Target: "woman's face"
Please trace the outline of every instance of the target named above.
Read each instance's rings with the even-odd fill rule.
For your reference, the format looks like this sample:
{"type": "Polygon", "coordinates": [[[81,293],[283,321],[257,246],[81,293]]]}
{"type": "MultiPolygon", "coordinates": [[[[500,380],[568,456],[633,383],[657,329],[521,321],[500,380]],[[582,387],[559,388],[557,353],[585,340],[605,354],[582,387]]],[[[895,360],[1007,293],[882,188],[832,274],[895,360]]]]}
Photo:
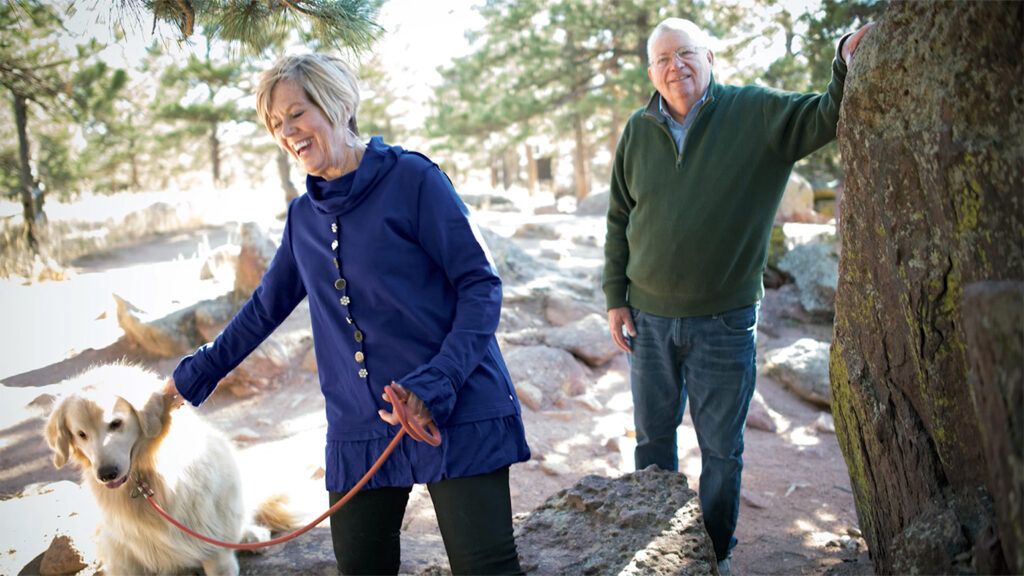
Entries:
{"type": "Polygon", "coordinates": [[[341,176],[347,148],[344,127],[334,127],[320,108],[310,100],[302,86],[293,80],[281,80],[272,89],[270,107],[271,128],[278,144],[296,158],[307,173],[330,180],[341,176]]]}

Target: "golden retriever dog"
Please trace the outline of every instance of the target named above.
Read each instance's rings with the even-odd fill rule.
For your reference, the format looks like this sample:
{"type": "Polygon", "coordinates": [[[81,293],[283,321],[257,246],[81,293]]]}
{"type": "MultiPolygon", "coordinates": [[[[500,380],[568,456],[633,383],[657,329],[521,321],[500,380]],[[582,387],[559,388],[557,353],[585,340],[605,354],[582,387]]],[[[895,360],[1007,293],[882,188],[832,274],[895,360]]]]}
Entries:
{"type": "Polygon", "coordinates": [[[162,395],[163,380],[157,375],[140,367],[124,364],[96,366],[66,383],[71,392],[54,408],[44,431],[58,469],[71,460],[81,468],[83,481],[96,497],[103,519],[97,535],[97,554],[108,575],[172,573],[201,566],[207,575],[237,575],[240,567],[232,550],[209,545],[180,531],[158,515],[144,498],[130,496],[140,476],[155,493],[154,499],[173,517],[198,532],[212,538],[232,542],[251,542],[269,539],[270,530],[288,530],[294,522],[278,497],[261,503],[253,516],[245,511],[240,476],[231,442],[203,421],[188,405],[172,411],[162,395]]]}

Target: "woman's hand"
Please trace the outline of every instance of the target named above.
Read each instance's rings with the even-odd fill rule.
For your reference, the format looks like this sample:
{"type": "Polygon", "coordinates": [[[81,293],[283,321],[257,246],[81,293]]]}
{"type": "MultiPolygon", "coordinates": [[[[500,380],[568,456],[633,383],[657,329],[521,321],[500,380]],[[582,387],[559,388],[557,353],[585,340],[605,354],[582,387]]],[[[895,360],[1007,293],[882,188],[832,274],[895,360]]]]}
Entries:
{"type": "Polygon", "coordinates": [[[174,410],[180,407],[184,404],[184,398],[179,394],[174,381],[173,378],[169,378],[165,384],[163,389],[164,403],[168,410],[174,410]]]}
{"type": "MultiPolygon", "coordinates": [[[[391,387],[395,392],[399,400],[405,404],[407,416],[411,421],[415,422],[424,427],[428,424],[432,422],[432,418],[425,404],[413,393],[407,390],[399,384],[392,382],[391,387]]],[[[394,411],[390,412],[382,409],[377,412],[382,419],[392,425],[401,426],[401,422],[397,414],[394,411]]],[[[386,393],[382,395],[385,401],[391,402],[391,398],[386,393]]]]}

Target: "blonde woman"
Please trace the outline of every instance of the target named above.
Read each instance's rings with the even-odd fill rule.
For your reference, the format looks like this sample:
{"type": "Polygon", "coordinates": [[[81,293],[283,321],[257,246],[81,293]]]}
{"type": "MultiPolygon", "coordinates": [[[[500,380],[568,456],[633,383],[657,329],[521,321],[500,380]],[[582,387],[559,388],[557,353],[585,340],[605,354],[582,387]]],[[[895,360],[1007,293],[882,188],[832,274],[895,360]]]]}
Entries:
{"type": "Polygon", "coordinates": [[[435,422],[444,440],[439,448],[405,438],[364,490],[330,518],[337,565],[343,574],[397,574],[400,564],[400,528],[412,485],[424,482],[429,488],[453,574],[521,574],[512,529],[508,466],[530,459],[516,394],[495,338],[501,303],[501,283],[467,217],[468,213],[445,174],[425,156],[383,143],[378,136],[363,143],[355,132],[355,119],[360,99],[356,77],[340,59],[322,54],[285,56],[262,75],[256,94],[258,115],[277,141],[307,171],[307,193],[294,200],[289,208],[281,245],[254,294],[217,338],[180,362],[167,389],[197,406],[212,393],[218,382],[266,338],[304,298],[308,298],[320,381],[327,412],[326,485],[332,505],[354,485],[399,430],[382,390],[394,381],[414,419],[421,423],[435,422]]]}

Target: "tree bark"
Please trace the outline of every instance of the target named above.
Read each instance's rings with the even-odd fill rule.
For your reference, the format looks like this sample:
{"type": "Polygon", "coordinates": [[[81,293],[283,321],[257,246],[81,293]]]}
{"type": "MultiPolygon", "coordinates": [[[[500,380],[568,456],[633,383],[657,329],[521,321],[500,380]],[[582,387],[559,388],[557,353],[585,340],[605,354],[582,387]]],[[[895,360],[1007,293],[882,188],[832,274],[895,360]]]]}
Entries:
{"type": "Polygon", "coordinates": [[[525,146],[527,163],[527,171],[528,177],[527,184],[529,196],[533,196],[536,194],[538,174],[536,159],[534,153],[533,146],[527,143],[525,146]]]}
{"type": "Polygon", "coordinates": [[[284,193],[286,206],[290,204],[292,200],[296,198],[299,194],[290,177],[290,160],[286,151],[278,146],[276,157],[276,162],[281,183],[284,193]]]}
{"type": "Polygon", "coordinates": [[[581,200],[587,196],[590,186],[589,156],[583,117],[579,113],[573,115],[573,123],[575,140],[574,157],[574,177],[576,198],[581,200]]]}
{"type": "Polygon", "coordinates": [[[1024,76],[1024,3],[892,3],[878,26],[863,39],[848,77],[839,128],[839,142],[846,177],[840,232],[843,241],[830,372],[837,434],[850,474],[860,523],[878,573],[965,573],[1003,570],[994,511],[1012,505],[986,488],[989,463],[977,446],[982,429],[973,402],[961,299],[967,284],[984,280],[1024,280],[1024,198],[1024,88],[1019,80],[1024,76]]]}
{"type": "Polygon", "coordinates": [[[221,184],[220,163],[221,165],[220,150],[220,142],[217,134],[218,128],[218,124],[214,121],[211,125],[209,138],[211,151],[211,159],[213,182],[215,186],[221,184]]]}
{"type": "Polygon", "coordinates": [[[19,157],[20,193],[23,209],[23,217],[25,228],[26,240],[30,249],[38,250],[38,232],[36,228],[37,220],[36,202],[33,196],[34,177],[31,170],[29,144],[27,130],[27,102],[25,97],[17,92],[12,91],[16,127],[18,136],[19,157]]]}

